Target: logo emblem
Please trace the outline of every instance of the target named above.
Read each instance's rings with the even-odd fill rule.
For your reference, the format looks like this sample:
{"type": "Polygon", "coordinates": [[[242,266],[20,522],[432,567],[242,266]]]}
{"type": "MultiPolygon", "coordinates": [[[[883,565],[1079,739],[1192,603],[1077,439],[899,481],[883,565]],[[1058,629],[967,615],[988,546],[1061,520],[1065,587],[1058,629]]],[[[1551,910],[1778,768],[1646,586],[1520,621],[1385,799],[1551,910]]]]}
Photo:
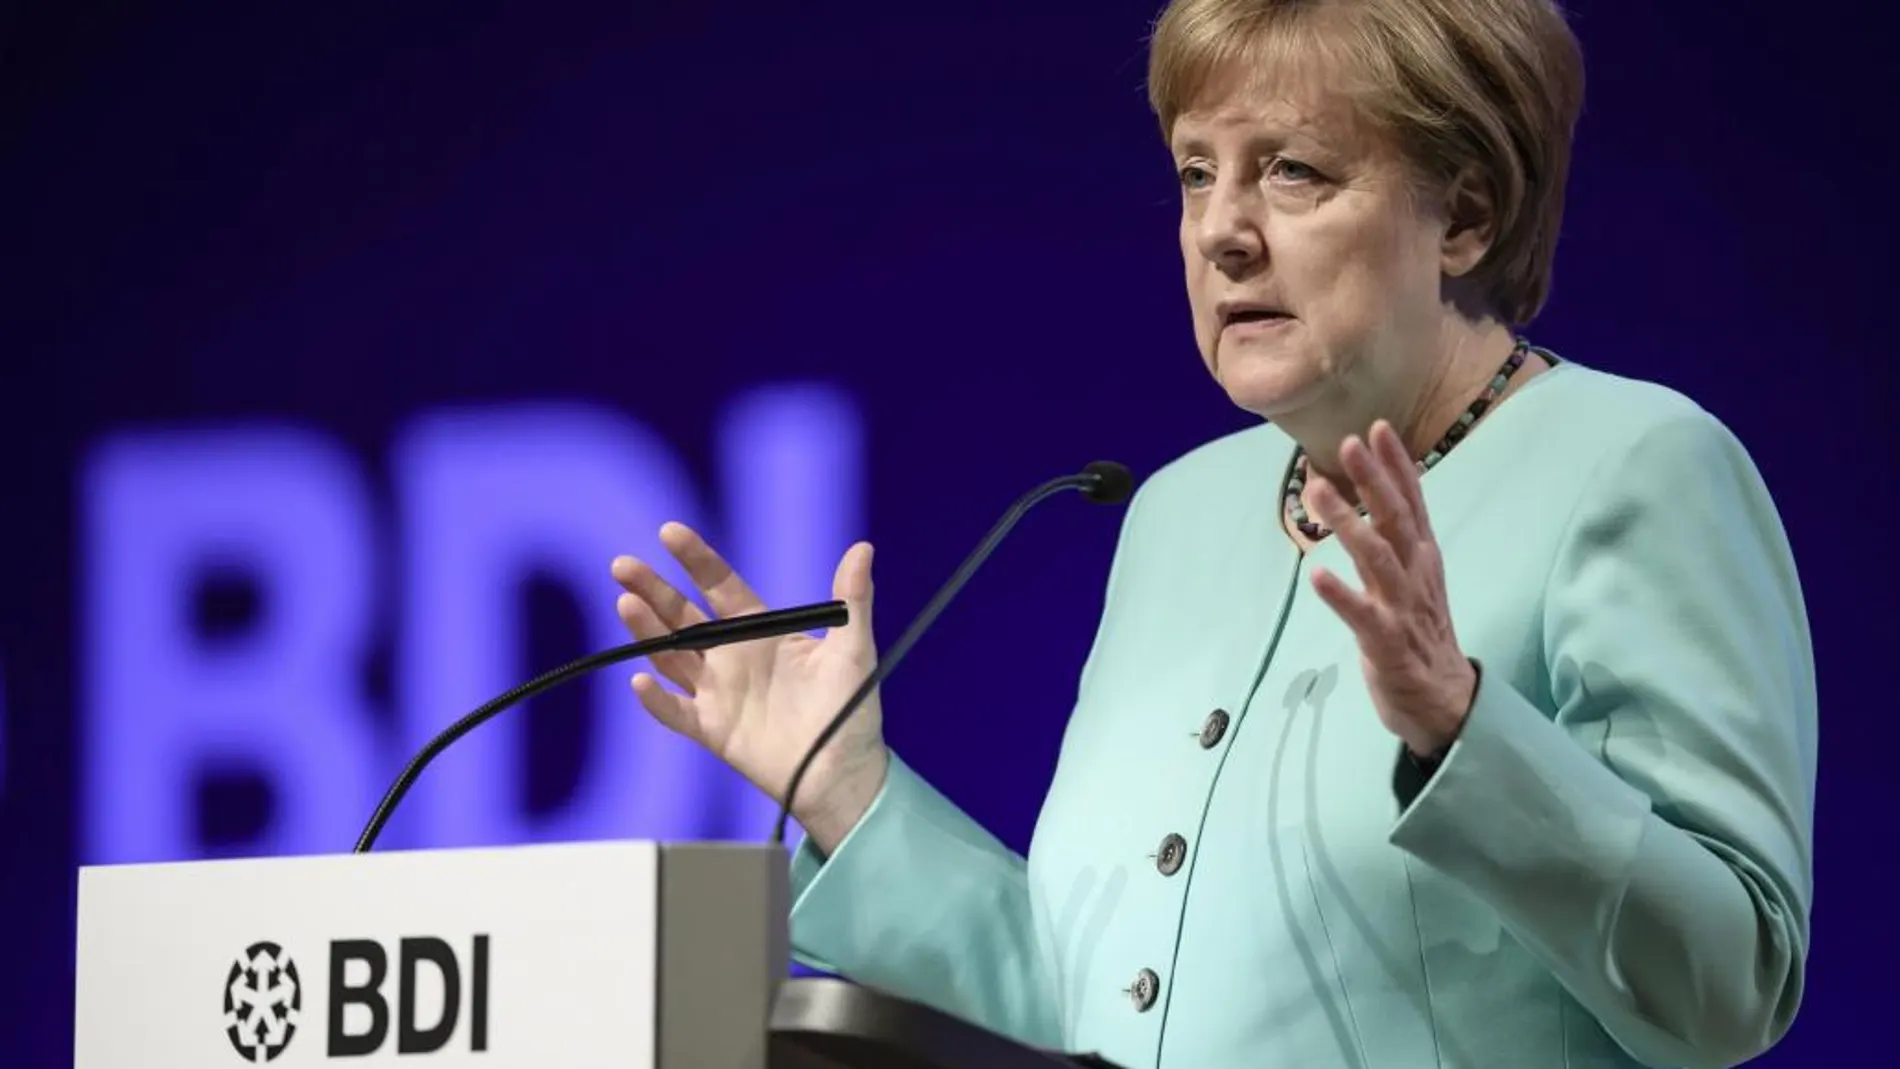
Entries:
{"type": "Polygon", "coordinates": [[[279,945],[269,942],[254,943],[232,964],[226,981],[223,1005],[227,1035],[239,1055],[246,1061],[258,1065],[275,1059],[283,1053],[296,1033],[301,1007],[301,986],[296,966],[279,945]]]}

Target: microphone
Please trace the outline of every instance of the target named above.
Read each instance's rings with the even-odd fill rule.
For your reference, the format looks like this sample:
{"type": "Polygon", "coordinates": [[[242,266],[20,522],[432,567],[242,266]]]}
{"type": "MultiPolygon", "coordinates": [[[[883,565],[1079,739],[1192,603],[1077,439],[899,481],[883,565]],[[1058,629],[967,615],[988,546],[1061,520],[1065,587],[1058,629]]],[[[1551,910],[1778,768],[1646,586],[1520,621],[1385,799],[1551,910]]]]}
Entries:
{"type": "Polygon", "coordinates": [[[782,845],[798,787],[818,753],[841,729],[850,716],[888,676],[1021,518],[1040,501],[1066,490],[1078,490],[1091,502],[1118,506],[1131,496],[1136,480],[1128,468],[1112,461],[1096,461],[1086,466],[1082,472],[1047,481],[1016,501],[938,592],[814,740],[801,759],[788,784],[771,839],[773,845],[782,845]]]}
{"type": "Polygon", "coordinates": [[[367,853],[402,800],[430,762],[459,739],[503,711],[535,695],[603,667],[649,655],[680,650],[701,650],[721,645],[781,636],[815,629],[844,626],[849,616],[844,601],[833,601],[706,621],[656,638],[626,644],[581,658],[555,669],[488,702],[435,736],[414,756],[388,790],[355,844],[354,853],[367,853]]]}

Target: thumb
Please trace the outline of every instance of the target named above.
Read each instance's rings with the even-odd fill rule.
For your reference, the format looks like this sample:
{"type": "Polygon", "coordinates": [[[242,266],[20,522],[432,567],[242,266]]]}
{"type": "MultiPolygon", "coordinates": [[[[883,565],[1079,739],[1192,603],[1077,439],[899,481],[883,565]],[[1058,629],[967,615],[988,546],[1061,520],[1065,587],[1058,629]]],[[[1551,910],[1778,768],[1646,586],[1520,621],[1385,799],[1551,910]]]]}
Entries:
{"type": "Polygon", "coordinates": [[[849,616],[847,629],[867,643],[872,639],[871,614],[873,587],[871,571],[873,548],[869,542],[859,542],[850,547],[841,559],[834,576],[833,597],[846,603],[849,616]]]}

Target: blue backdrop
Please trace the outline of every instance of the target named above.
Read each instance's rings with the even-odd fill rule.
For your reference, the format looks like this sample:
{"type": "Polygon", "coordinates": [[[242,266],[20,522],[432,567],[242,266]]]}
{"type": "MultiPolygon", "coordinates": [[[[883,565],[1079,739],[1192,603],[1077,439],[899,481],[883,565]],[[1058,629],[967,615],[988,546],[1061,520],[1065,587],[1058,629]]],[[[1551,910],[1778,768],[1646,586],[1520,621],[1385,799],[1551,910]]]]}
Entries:
{"type": "MultiPolygon", "coordinates": [[[[1156,1],[777,4],[152,5],[51,0],[0,14],[0,108],[5,521],[0,527],[0,902],[9,932],[0,1025],[8,1066],[70,1063],[73,873],[78,862],[345,850],[409,747],[495,691],[577,653],[619,640],[607,563],[616,551],[654,556],[662,519],[699,522],[779,602],[825,597],[835,556],[858,536],[878,543],[878,630],[886,645],[1017,492],[1102,456],[1144,471],[1245,422],[1200,368],[1180,287],[1172,171],[1143,100],[1144,34],[1156,1]]],[[[1779,5],[1574,3],[1592,77],[1553,303],[1531,336],[1577,360],[1683,388],[1740,432],[1782,504],[1810,598],[1824,707],[1815,939],[1806,1009],[1770,1065],[1861,1064],[1878,1042],[1900,944],[1883,884],[1897,730],[1886,706],[1895,564],[1885,548],[1888,356],[1879,321],[1891,303],[1894,65],[1849,0],[1779,5]]],[[[1026,845],[1100,598],[1119,515],[1064,498],[1032,516],[886,689],[890,735],[909,760],[1014,846],[1026,845]]],[[[438,764],[384,838],[392,847],[624,835],[764,838],[772,814],[733,778],[651,724],[625,686],[631,668],[536,703],[438,764]]]]}

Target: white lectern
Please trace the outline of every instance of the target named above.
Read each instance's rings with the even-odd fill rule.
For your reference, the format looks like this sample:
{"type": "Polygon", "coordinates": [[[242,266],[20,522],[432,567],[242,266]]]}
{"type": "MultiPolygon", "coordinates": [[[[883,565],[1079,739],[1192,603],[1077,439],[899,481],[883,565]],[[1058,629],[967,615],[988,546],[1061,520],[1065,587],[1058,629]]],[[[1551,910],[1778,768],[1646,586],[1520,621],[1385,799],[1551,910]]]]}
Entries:
{"type": "Polygon", "coordinates": [[[789,978],[787,855],[772,846],[603,842],[81,868],[79,879],[75,1069],[211,1069],[236,1065],[479,1067],[490,1069],[1030,1069],[1105,1063],[1036,1050],[915,1003],[830,978],[789,978]]]}

